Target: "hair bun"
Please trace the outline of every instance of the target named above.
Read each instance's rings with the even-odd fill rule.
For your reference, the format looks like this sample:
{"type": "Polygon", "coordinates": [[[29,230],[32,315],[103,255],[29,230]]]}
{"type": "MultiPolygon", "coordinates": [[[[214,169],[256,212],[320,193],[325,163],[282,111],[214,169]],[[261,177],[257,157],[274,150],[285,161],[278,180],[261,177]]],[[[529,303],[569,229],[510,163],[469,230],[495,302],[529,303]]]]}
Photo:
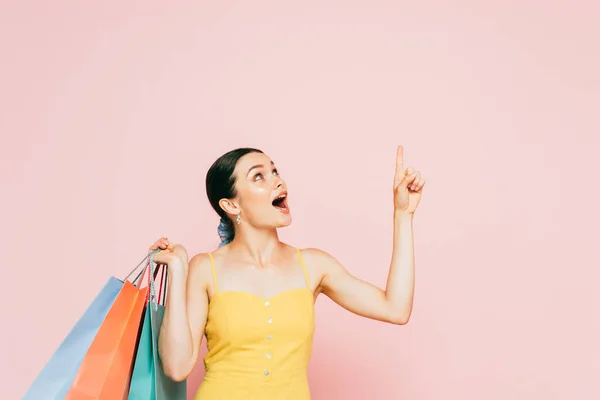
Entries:
{"type": "Polygon", "coordinates": [[[233,240],[234,234],[234,229],[229,220],[222,218],[221,219],[217,229],[221,242],[218,247],[221,247],[229,243],[233,240]]]}

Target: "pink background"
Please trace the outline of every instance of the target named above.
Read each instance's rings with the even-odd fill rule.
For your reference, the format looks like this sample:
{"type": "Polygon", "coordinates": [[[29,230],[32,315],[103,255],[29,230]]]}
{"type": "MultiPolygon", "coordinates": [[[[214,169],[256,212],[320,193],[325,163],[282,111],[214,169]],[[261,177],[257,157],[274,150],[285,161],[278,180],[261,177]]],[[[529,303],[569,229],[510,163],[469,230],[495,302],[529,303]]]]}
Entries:
{"type": "MultiPolygon", "coordinates": [[[[212,250],[217,243],[216,220],[204,193],[204,173],[216,157],[235,146],[260,146],[274,159],[289,185],[294,224],[281,232],[282,238],[297,246],[315,246],[329,251],[358,276],[383,286],[391,253],[391,188],[396,144],[405,145],[406,164],[422,169],[429,179],[415,223],[417,264],[416,296],[412,318],[408,326],[392,326],[356,317],[322,297],[317,303],[317,328],[310,377],[314,399],[592,400],[600,398],[600,274],[598,270],[600,83],[600,7],[589,2],[496,2],[314,1],[295,3],[277,1],[161,2],[13,2],[0,7],[0,109],[2,201],[1,232],[3,274],[0,393],[2,399],[18,399],[110,275],[122,276],[145,254],[147,246],[163,234],[194,252],[212,250]]],[[[201,363],[189,380],[190,397],[202,379],[201,363]]]]}

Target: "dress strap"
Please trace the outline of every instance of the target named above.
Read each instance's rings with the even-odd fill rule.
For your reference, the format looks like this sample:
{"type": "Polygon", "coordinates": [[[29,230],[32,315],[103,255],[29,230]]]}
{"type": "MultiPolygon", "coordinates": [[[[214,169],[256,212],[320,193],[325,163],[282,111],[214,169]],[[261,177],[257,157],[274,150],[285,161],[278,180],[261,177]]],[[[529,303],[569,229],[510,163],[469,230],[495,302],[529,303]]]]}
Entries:
{"type": "Polygon", "coordinates": [[[217,280],[216,273],[216,269],[214,260],[213,256],[211,252],[208,253],[211,262],[211,266],[213,279],[214,290],[215,294],[218,290],[217,280]]]}
{"type": "Polygon", "coordinates": [[[297,250],[298,257],[302,267],[304,276],[305,277],[305,281],[308,289],[310,290],[311,288],[310,282],[308,274],[305,263],[300,250],[298,247],[297,250]]]}

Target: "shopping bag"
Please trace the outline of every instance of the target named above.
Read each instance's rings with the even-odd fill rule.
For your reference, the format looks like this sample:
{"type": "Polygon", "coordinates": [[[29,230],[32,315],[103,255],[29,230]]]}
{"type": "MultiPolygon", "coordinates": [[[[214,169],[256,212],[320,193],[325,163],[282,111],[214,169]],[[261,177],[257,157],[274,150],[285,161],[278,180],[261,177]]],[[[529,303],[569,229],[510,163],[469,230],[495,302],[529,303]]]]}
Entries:
{"type": "MultiPolygon", "coordinates": [[[[111,276],[106,283],[64,339],[28,389],[22,400],[63,400],[67,393],[87,352],[101,325],[123,286],[124,282],[128,280],[150,257],[149,253],[123,280],[111,276]]],[[[141,272],[134,281],[140,280],[141,272]]]]}
{"type": "MultiPolygon", "coordinates": [[[[127,280],[121,289],[92,342],[84,358],[69,390],[65,396],[65,400],[119,400],[127,397],[131,373],[141,320],[143,310],[147,299],[148,287],[138,287],[127,280]]],[[[144,271],[150,274],[149,264],[144,271]]]]}
{"type": "MultiPolygon", "coordinates": [[[[163,319],[167,285],[167,267],[162,264],[162,277],[157,299],[155,283],[152,279],[150,283],[150,293],[136,356],[135,364],[131,381],[128,400],[186,400],[187,396],[186,382],[176,382],[165,375],[158,352],[158,336],[163,319]]],[[[154,269],[156,265],[151,259],[151,265],[154,269]]]]}

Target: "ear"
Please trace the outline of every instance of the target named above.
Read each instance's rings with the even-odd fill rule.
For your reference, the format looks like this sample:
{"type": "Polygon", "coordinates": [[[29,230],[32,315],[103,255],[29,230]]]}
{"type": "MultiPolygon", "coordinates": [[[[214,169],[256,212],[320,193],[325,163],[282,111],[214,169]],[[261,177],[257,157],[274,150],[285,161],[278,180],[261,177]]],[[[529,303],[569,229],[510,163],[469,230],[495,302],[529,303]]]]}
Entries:
{"type": "Polygon", "coordinates": [[[236,216],[236,215],[240,213],[240,209],[238,205],[233,201],[230,199],[221,199],[219,202],[220,207],[224,210],[227,214],[236,216]]]}

